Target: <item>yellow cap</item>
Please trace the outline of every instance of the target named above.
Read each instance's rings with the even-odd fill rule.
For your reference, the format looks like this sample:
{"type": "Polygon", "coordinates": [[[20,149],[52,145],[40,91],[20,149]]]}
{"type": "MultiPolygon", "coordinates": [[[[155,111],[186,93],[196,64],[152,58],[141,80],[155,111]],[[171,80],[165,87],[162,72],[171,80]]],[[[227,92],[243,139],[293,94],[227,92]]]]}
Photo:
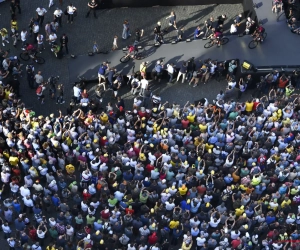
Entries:
{"type": "Polygon", "coordinates": [[[169,189],[166,189],[165,192],[168,193],[169,193],[169,189]]]}
{"type": "Polygon", "coordinates": [[[203,174],[203,170],[200,170],[199,173],[202,174],[203,174]]]}
{"type": "Polygon", "coordinates": [[[212,153],[212,150],[210,149],[208,149],[208,153],[212,153]]]}
{"type": "Polygon", "coordinates": [[[172,186],[172,190],[175,190],[175,186],[172,186]]]}
{"type": "Polygon", "coordinates": [[[188,204],[191,202],[189,198],[187,201],[187,205],[188,204]]]}
{"type": "Polygon", "coordinates": [[[209,207],[210,205],[210,203],[206,203],[206,207],[209,207]]]}
{"type": "Polygon", "coordinates": [[[211,172],[211,175],[214,175],[215,173],[215,171],[213,169],[211,172]]]}
{"type": "Polygon", "coordinates": [[[104,240],[102,240],[104,239],[100,240],[100,244],[104,244],[104,240]]]}
{"type": "Polygon", "coordinates": [[[107,152],[105,155],[104,153],[104,157],[108,157],[108,156],[107,152]]]}
{"type": "Polygon", "coordinates": [[[150,212],[153,213],[155,212],[153,208],[151,208],[150,212]]]}
{"type": "Polygon", "coordinates": [[[247,224],[243,226],[245,227],[243,228],[248,229],[248,225],[247,224]]]}

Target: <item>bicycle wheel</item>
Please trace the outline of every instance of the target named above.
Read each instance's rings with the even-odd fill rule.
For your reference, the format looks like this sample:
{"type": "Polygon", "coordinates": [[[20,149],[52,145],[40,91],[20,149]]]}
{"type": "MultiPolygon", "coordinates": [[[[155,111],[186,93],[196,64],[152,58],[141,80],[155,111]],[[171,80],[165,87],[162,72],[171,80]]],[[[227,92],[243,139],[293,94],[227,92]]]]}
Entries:
{"type": "Polygon", "coordinates": [[[204,48],[209,48],[213,46],[214,42],[212,41],[207,42],[204,46],[204,48]]]}
{"type": "Polygon", "coordinates": [[[285,21],[286,19],[286,17],[285,12],[282,12],[277,18],[277,22],[285,21]]]}
{"type": "Polygon", "coordinates": [[[143,56],[143,53],[138,53],[135,57],[136,60],[141,60],[145,58],[145,56],[143,56]]]}
{"type": "Polygon", "coordinates": [[[121,63],[125,63],[129,61],[130,59],[130,57],[128,56],[123,56],[120,60],[121,63]]]}
{"type": "Polygon", "coordinates": [[[258,41],[254,40],[253,40],[249,43],[248,47],[251,49],[253,49],[257,47],[258,43],[258,41]]]}
{"type": "Polygon", "coordinates": [[[22,53],[24,52],[20,53],[20,58],[25,61],[28,61],[30,58],[28,54],[29,53],[22,53]]]}
{"type": "Polygon", "coordinates": [[[263,40],[265,40],[267,36],[267,33],[265,31],[263,34],[263,40]]]}
{"type": "Polygon", "coordinates": [[[45,59],[41,57],[37,56],[36,55],[36,59],[35,59],[38,64],[44,64],[45,63],[45,59]]]}
{"type": "Polygon", "coordinates": [[[224,45],[228,43],[229,42],[229,38],[225,37],[224,36],[221,40],[221,45],[224,45]]]}

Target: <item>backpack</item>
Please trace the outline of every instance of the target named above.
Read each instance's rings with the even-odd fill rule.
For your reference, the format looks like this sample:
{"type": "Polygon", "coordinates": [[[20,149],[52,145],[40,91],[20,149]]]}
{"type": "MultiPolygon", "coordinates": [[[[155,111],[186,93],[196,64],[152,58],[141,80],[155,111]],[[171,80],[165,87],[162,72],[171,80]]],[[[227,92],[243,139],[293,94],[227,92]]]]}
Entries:
{"type": "Polygon", "coordinates": [[[42,87],[43,86],[39,85],[36,90],[36,94],[38,94],[38,95],[42,93],[42,87]]]}

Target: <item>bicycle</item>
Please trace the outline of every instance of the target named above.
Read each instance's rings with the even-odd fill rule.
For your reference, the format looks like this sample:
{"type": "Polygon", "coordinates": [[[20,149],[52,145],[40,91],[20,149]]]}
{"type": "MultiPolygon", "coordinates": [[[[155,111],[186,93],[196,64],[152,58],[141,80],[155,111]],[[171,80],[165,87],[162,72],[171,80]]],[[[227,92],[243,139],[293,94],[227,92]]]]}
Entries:
{"type": "MultiPolygon", "coordinates": [[[[204,48],[209,48],[216,44],[217,44],[217,40],[216,39],[212,39],[204,45],[204,48]]],[[[225,37],[222,37],[220,40],[220,45],[224,45],[228,43],[229,42],[229,38],[225,37]]]]}
{"type": "Polygon", "coordinates": [[[144,59],[143,53],[141,52],[136,52],[136,54],[134,55],[132,55],[126,51],[124,53],[125,55],[124,56],[120,58],[120,62],[123,63],[128,63],[126,62],[130,61],[130,59],[140,60],[144,59]]]}
{"type": "Polygon", "coordinates": [[[30,54],[26,51],[24,51],[20,53],[20,58],[25,61],[31,60],[30,59],[30,58],[35,62],[39,64],[43,64],[45,63],[45,59],[39,56],[35,55],[28,55],[30,54]]]}
{"type": "MultiPolygon", "coordinates": [[[[250,41],[250,43],[248,45],[249,48],[252,49],[256,48],[259,43],[261,42],[259,38],[258,40],[259,37],[254,37],[252,41],[250,41]]],[[[267,34],[265,31],[262,35],[264,41],[266,39],[267,35],[267,34]]]]}

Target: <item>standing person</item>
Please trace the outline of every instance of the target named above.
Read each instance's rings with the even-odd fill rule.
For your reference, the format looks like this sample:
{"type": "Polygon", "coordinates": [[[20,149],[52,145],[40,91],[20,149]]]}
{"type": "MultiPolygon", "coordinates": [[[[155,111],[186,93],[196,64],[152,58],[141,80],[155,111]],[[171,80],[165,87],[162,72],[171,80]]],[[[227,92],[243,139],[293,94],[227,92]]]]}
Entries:
{"type": "Polygon", "coordinates": [[[39,53],[42,53],[42,49],[43,51],[45,49],[44,44],[44,40],[43,42],[44,36],[43,35],[39,33],[37,37],[38,49],[39,53]]]}
{"type": "Polygon", "coordinates": [[[144,30],[142,29],[136,29],[135,33],[135,37],[134,46],[137,46],[140,42],[140,40],[144,33],[144,30]]]}
{"type": "Polygon", "coordinates": [[[86,18],[89,17],[90,12],[93,11],[94,16],[97,20],[96,12],[96,8],[98,5],[95,0],[90,0],[92,1],[88,2],[89,11],[87,12],[86,17],[86,18]]]}
{"type": "Polygon", "coordinates": [[[144,93],[146,89],[147,89],[149,84],[148,79],[147,81],[145,75],[141,81],[141,87],[139,95],[142,97],[144,96],[144,93]]]}
{"type": "Polygon", "coordinates": [[[43,76],[41,75],[42,73],[43,72],[39,71],[38,72],[34,77],[35,83],[35,87],[37,87],[43,83],[43,76]]]}
{"type": "MultiPolygon", "coordinates": [[[[169,16],[165,19],[169,19],[169,27],[173,26],[177,31],[176,20],[176,15],[174,11],[172,11],[170,15],[171,16],[169,16]]],[[[170,28],[167,28],[167,32],[169,29],[170,28]]]]}
{"type": "Polygon", "coordinates": [[[11,18],[14,18],[15,16],[16,7],[15,0],[11,0],[10,9],[11,14],[11,18]]]}
{"type": "Polygon", "coordinates": [[[204,37],[203,39],[208,37],[208,36],[210,32],[214,26],[214,19],[213,17],[209,17],[211,18],[205,21],[205,32],[204,37]]]}
{"type": "Polygon", "coordinates": [[[18,10],[18,13],[21,14],[20,0],[14,0],[15,4],[15,6],[18,10]]]}
{"type": "Polygon", "coordinates": [[[172,63],[170,64],[168,64],[167,67],[167,71],[170,78],[169,79],[169,83],[172,83],[175,71],[174,66],[174,64],[172,63]]]}
{"type": "Polygon", "coordinates": [[[37,15],[37,22],[41,24],[39,25],[43,25],[44,17],[47,12],[47,10],[45,8],[39,7],[36,9],[37,15]]]}
{"type": "Polygon", "coordinates": [[[25,50],[26,42],[28,34],[27,30],[25,29],[22,30],[20,35],[21,35],[22,46],[22,50],[25,50]]]}
{"type": "Polygon", "coordinates": [[[112,49],[113,51],[117,49],[118,49],[117,41],[118,37],[116,34],[114,37],[112,49]]]}
{"type": "MultiPolygon", "coordinates": [[[[100,66],[99,71],[98,69],[98,73],[99,85],[101,82],[101,80],[104,80],[104,82],[106,81],[106,77],[105,76],[106,70],[109,70],[109,65],[105,62],[103,62],[100,66]]],[[[105,90],[105,86],[104,84],[104,88],[105,90]]]]}
{"type": "Polygon", "coordinates": [[[16,18],[13,18],[11,21],[11,30],[12,34],[11,35],[13,39],[13,44],[15,48],[18,40],[19,40],[18,25],[16,18]]]}
{"type": "Polygon", "coordinates": [[[76,11],[77,10],[76,7],[75,8],[71,2],[70,4],[67,8],[68,19],[67,23],[71,22],[69,23],[73,24],[74,16],[74,14],[76,11]]]}
{"type": "Polygon", "coordinates": [[[2,45],[5,46],[5,43],[3,42],[9,43],[8,38],[8,33],[7,29],[3,28],[0,30],[0,32],[2,39],[2,45]]]}
{"type": "Polygon", "coordinates": [[[31,18],[30,21],[29,25],[28,25],[30,32],[30,38],[32,36],[34,23],[36,22],[35,18],[31,18]]]}
{"type": "Polygon", "coordinates": [[[159,38],[161,33],[161,22],[157,22],[157,25],[154,29],[154,36],[155,34],[154,42],[157,43],[159,42],[159,38]]]}
{"type": "Polygon", "coordinates": [[[122,37],[125,41],[128,37],[129,36],[131,36],[129,25],[129,23],[126,19],[123,24],[123,28],[122,37]]]}
{"type": "Polygon", "coordinates": [[[178,74],[177,79],[178,80],[176,81],[177,83],[182,75],[182,83],[184,83],[186,74],[187,72],[187,64],[188,63],[184,62],[181,67],[178,74]]]}
{"type": "Polygon", "coordinates": [[[158,60],[155,66],[154,71],[154,78],[156,81],[157,79],[159,83],[161,81],[162,71],[163,73],[163,68],[164,66],[160,60],[158,60]]]}
{"type": "Polygon", "coordinates": [[[51,30],[51,23],[49,22],[47,22],[45,26],[46,39],[48,40],[50,35],[52,31],[51,30]]]}
{"type": "Polygon", "coordinates": [[[64,98],[63,100],[64,94],[64,88],[63,84],[59,84],[57,87],[57,99],[56,104],[61,104],[65,103],[64,98]]]}
{"type": "Polygon", "coordinates": [[[61,9],[57,8],[56,9],[54,12],[54,21],[58,23],[61,28],[62,26],[62,19],[63,11],[61,9]]]}
{"type": "Polygon", "coordinates": [[[60,39],[61,47],[61,51],[62,51],[64,47],[65,49],[67,54],[69,54],[68,45],[68,36],[65,34],[63,34],[60,39]]]}
{"type": "Polygon", "coordinates": [[[34,67],[31,65],[27,65],[26,68],[27,78],[28,84],[31,89],[34,89],[35,80],[34,71],[34,67]]]}
{"type": "Polygon", "coordinates": [[[239,90],[238,92],[238,96],[237,100],[241,100],[240,99],[242,95],[246,90],[247,86],[246,82],[245,84],[243,78],[240,78],[239,83],[239,87],[238,85],[239,90]]]}
{"type": "Polygon", "coordinates": [[[39,33],[39,28],[40,30],[39,25],[36,21],[33,26],[33,31],[34,39],[34,43],[37,43],[37,37],[39,33]]]}

